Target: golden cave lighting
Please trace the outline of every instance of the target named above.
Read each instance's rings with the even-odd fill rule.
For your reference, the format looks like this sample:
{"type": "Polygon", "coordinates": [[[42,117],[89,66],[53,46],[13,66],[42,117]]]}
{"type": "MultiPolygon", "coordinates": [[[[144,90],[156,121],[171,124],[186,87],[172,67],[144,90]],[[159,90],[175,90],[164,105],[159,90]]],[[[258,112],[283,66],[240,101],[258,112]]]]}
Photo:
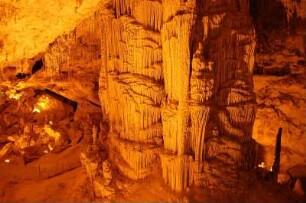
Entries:
{"type": "Polygon", "coordinates": [[[40,113],[42,111],[46,110],[50,108],[50,101],[48,97],[44,96],[43,96],[41,97],[40,97],[38,101],[34,107],[33,110],[33,112],[40,113]]]}
{"type": "Polygon", "coordinates": [[[53,149],[53,148],[49,143],[48,145],[49,151],[52,151],[53,149]]]}
{"type": "Polygon", "coordinates": [[[262,161],[259,165],[258,163],[258,167],[261,168],[265,168],[265,163],[263,162],[262,161]]]}
{"type": "Polygon", "coordinates": [[[32,112],[36,113],[40,113],[41,111],[41,110],[35,107],[34,107],[32,112]]]}
{"type": "Polygon", "coordinates": [[[304,147],[300,138],[303,131],[303,120],[299,110],[303,106],[301,82],[306,80],[299,75],[299,67],[305,64],[305,48],[300,46],[303,35],[288,39],[283,35],[278,43],[278,32],[259,32],[273,27],[264,23],[270,21],[270,11],[261,7],[280,7],[282,0],[271,0],[267,6],[266,0],[250,0],[242,1],[228,0],[190,1],[172,0],[40,0],[38,5],[30,1],[16,1],[0,0],[0,104],[0,202],[31,201],[69,202],[90,201],[158,202],[251,201],[288,202],[295,201],[295,197],[289,193],[300,176],[290,174],[288,169],[306,160],[299,157],[304,147]],[[280,126],[284,128],[283,143],[275,131],[280,126]],[[18,183],[10,184],[15,178],[18,183]]]}
{"type": "Polygon", "coordinates": [[[49,106],[50,101],[48,97],[44,96],[43,96],[38,100],[37,105],[37,107],[42,110],[46,110],[50,107],[49,106]]]}
{"type": "Polygon", "coordinates": [[[11,99],[19,100],[23,94],[22,93],[18,93],[15,89],[11,89],[13,90],[10,90],[8,97],[11,99]]]}

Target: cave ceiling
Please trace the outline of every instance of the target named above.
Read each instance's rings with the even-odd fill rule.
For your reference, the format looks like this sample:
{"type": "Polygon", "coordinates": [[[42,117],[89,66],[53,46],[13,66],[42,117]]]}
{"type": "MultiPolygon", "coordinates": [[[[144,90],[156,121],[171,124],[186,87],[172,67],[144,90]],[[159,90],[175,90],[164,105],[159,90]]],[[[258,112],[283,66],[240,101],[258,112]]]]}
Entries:
{"type": "Polygon", "coordinates": [[[0,0],[0,64],[9,64],[9,63],[20,59],[33,57],[38,53],[45,50],[57,37],[72,30],[80,21],[94,12],[100,0],[0,0]]]}

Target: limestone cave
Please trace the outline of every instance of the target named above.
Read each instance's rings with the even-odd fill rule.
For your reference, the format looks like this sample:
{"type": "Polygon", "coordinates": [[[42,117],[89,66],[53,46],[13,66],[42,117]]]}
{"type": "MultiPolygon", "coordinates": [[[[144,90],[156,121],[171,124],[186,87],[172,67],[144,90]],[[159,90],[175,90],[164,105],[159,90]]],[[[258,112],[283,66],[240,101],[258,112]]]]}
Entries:
{"type": "Polygon", "coordinates": [[[0,0],[0,202],[241,202],[283,202],[302,203],[306,200],[306,0],[0,0]]]}

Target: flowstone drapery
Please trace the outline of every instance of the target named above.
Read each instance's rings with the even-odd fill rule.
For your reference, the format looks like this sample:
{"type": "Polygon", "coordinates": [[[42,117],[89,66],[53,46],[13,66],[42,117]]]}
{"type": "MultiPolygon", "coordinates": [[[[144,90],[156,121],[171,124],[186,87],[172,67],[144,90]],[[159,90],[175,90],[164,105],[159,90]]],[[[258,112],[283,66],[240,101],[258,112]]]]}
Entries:
{"type": "Polygon", "coordinates": [[[253,92],[252,73],[254,58],[255,36],[249,13],[248,1],[238,0],[183,1],[179,0],[111,0],[104,3],[102,11],[102,65],[100,73],[100,89],[99,93],[104,117],[109,121],[112,144],[122,157],[116,159],[116,164],[122,173],[133,179],[144,178],[151,173],[152,167],[160,162],[164,181],[175,191],[181,191],[193,184],[210,188],[227,189],[234,188],[247,178],[240,176],[252,168],[254,157],[252,131],[255,113],[255,96],[253,92]]]}

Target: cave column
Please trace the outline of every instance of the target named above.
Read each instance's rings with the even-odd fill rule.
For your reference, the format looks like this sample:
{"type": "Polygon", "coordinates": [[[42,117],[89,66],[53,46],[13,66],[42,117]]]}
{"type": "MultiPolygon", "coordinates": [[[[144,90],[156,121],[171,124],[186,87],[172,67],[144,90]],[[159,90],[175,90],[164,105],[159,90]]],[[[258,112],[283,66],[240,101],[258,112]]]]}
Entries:
{"type": "Polygon", "coordinates": [[[255,95],[253,92],[253,84],[252,75],[254,59],[255,37],[254,29],[250,16],[247,2],[218,0],[219,1],[208,1],[202,6],[204,35],[203,42],[203,56],[206,61],[212,65],[210,69],[212,74],[205,75],[205,80],[212,81],[212,96],[209,105],[210,111],[205,132],[204,151],[204,164],[202,165],[195,178],[195,185],[204,186],[214,190],[222,190],[232,192],[241,192],[247,184],[249,172],[253,167],[254,155],[254,143],[252,139],[252,128],[255,117],[255,95]]]}
{"type": "Polygon", "coordinates": [[[180,191],[184,189],[192,182],[189,170],[189,163],[192,158],[187,154],[190,137],[189,114],[190,114],[189,103],[189,91],[191,68],[191,57],[190,48],[192,37],[192,32],[195,21],[195,11],[196,1],[187,1],[183,2],[179,0],[172,0],[168,1],[163,1],[163,27],[161,32],[163,48],[163,67],[165,83],[166,100],[162,108],[163,131],[164,145],[164,150],[160,155],[162,166],[164,181],[168,183],[173,190],[180,191]]]}
{"type": "Polygon", "coordinates": [[[255,116],[255,97],[253,92],[252,73],[254,58],[255,37],[253,28],[248,11],[248,3],[233,0],[201,1],[163,1],[164,12],[162,33],[164,77],[165,81],[166,101],[162,108],[164,147],[164,152],[160,154],[164,180],[173,190],[180,191],[193,183],[198,186],[204,186],[211,189],[228,190],[239,188],[240,182],[247,178],[241,178],[243,172],[247,173],[252,167],[253,155],[252,128],[255,116]]]}
{"type": "Polygon", "coordinates": [[[100,73],[100,97],[103,108],[103,115],[108,120],[110,127],[110,137],[113,155],[113,160],[119,168],[120,172],[132,179],[140,179],[144,178],[150,174],[158,159],[157,150],[162,143],[162,135],[161,114],[160,107],[163,96],[162,53],[160,36],[160,32],[162,20],[162,7],[160,1],[142,0],[113,0],[104,2],[102,14],[103,18],[102,35],[102,65],[100,73]]]}

